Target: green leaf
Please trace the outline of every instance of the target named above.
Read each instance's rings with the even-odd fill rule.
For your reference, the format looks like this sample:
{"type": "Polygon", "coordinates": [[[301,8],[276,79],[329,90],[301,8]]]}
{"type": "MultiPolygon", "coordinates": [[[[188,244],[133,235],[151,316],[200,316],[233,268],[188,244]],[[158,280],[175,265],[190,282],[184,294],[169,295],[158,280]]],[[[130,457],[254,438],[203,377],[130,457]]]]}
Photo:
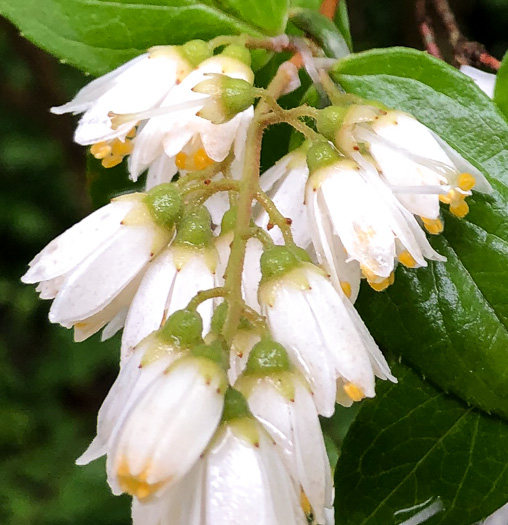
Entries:
{"type": "Polygon", "coordinates": [[[283,33],[286,23],[288,6],[286,0],[212,0],[200,2],[193,0],[0,0],[0,14],[12,21],[27,39],[66,62],[94,75],[100,75],[118,66],[154,45],[179,44],[198,38],[207,40],[219,35],[245,33],[255,35],[283,33]]]}
{"type": "Polygon", "coordinates": [[[494,94],[494,100],[499,107],[503,112],[508,119],[508,53],[506,53],[502,61],[500,69],[498,70],[494,94]]]}
{"type": "Polygon", "coordinates": [[[353,50],[352,36],[351,35],[349,17],[347,4],[347,0],[340,0],[334,19],[335,24],[345,39],[348,46],[350,50],[353,50]]]}
{"type": "Polygon", "coordinates": [[[468,407],[453,397],[445,394],[419,378],[415,371],[398,364],[394,370],[399,379],[399,385],[384,383],[379,386],[376,398],[365,402],[344,441],[335,476],[336,504],[336,523],[342,525],[386,525],[399,524],[425,510],[433,516],[426,520],[415,518],[414,523],[424,522],[429,525],[469,525],[489,515],[508,500],[508,426],[504,421],[468,407]]]}
{"type": "Polygon", "coordinates": [[[476,193],[469,200],[471,213],[462,221],[445,213],[445,232],[433,240],[434,247],[449,259],[446,263],[430,263],[428,267],[417,271],[398,268],[394,285],[381,294],[364,289],[357,306],[373,334],[385,347],[402,356],[446,391],[451,391],[480,408],[508,417],[508,290],[505,285],[508,273],[508,123],[495,105],[471,80],[443,62],[418,51],[397,48],[389,50],[375,50],[346,58],[339,63],[332,76],[347,90],[366,98],[379,100],[389,106],[409,112],[434,131],[487,175],[494,188],[494,195],[486,196],[476,193]]]}

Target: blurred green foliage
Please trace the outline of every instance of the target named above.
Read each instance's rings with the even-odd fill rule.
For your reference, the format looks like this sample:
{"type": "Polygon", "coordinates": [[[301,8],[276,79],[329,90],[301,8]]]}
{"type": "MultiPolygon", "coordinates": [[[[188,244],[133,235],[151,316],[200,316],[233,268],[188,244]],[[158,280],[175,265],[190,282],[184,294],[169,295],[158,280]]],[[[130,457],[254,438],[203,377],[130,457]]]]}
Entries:
{"type": "MultiPolygon", "coordinates": [[[[87,193],[85,151],[72,144],[73,117],[52,117],[47,108],[67,101],[87,79],[75,70],[60,64],[22,39],[6,21],[0,21],[0,68],[2,75],[0,86],[0,174],[2,185],[0,196],[0,233],[2,240],[0,273],[0,525],[129,524],[129,497],[112,497],[106,485],[103,460],[79,469],[74,462],[94,436],[96,413],[116,374],[119,344],[118,337],[101,345],[97,336],[79,345],[72,342],[72,333],[47,321],[48,303],[39,300],[33,287],[22,285],[19,279],[31,258],[49,241],[91,210],[91,203],[87,193]]],[[[350,2],[353,39],[356,50],[393,45],[421,46],[414,18],[414,2],[406,0],[385,1],[358,0],[350,2]]],[[[454,3],[463,32],[472,39],[480,41],[499,58],[508,46],[508,0],[463,1],[454,3]]],[[[337,442],[342,440],[352,412],[339,411],[325,426],[337,442]]]]}

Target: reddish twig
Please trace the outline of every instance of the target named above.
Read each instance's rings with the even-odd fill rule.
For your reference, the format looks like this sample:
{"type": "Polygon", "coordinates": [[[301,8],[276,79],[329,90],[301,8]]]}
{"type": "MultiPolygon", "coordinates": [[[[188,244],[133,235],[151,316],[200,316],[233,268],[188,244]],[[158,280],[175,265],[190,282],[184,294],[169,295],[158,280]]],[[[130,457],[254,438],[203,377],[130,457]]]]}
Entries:
{"type": "Polygon", "coordinates": [[[331,20],[335,20],[334,19],[338,6],[340,0],[323,0],[320,7],[320,13],[331,20]]]}
{"type": "Polygon", "coordinates": [[[416,0],[416,14],[418,26],[426,49],[428,53],[440,59],[444,59],[436,42],[434,30],[433,29],[430,20],[427,15],[426,8],[426,0],[416,0]]]}

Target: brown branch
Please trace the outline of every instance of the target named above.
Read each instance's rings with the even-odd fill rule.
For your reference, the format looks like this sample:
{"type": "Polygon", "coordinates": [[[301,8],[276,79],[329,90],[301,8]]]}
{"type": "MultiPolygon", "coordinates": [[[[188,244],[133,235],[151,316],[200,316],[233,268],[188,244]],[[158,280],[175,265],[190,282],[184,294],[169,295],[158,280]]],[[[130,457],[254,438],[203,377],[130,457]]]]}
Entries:
{"type": "Polygon", "coordinates": [[[433,29],[429,18],[426,11],[426,0],[416,0],[416,16],[419,29],[426,49],[428,53],[440,59],[444,59],[436,42],[434,30],[433,29]]]}
{"type": "Polygon", "coordinates": [[[320,13],[331,20],[334,20],[335,16],[338,6],[340,0],[323,0],[320,7],[320,13]]]}

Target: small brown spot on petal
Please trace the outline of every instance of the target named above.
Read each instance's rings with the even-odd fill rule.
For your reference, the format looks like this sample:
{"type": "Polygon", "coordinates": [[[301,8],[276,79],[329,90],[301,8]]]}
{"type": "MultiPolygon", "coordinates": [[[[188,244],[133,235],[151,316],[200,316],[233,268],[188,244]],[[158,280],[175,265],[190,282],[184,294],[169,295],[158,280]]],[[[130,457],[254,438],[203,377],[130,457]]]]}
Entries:
{"type": "Polygon", "coordinates": [[[291,226],[293,221],[292,220],[291,218],[285,218],[285,221],[288,226],[291,226]]]}
{"type": "Polygon", "coordinates": [[[269,231],[274,228],[274,224],[270,222],[269,221],[266,227],[268,231],[269,231]]]}

